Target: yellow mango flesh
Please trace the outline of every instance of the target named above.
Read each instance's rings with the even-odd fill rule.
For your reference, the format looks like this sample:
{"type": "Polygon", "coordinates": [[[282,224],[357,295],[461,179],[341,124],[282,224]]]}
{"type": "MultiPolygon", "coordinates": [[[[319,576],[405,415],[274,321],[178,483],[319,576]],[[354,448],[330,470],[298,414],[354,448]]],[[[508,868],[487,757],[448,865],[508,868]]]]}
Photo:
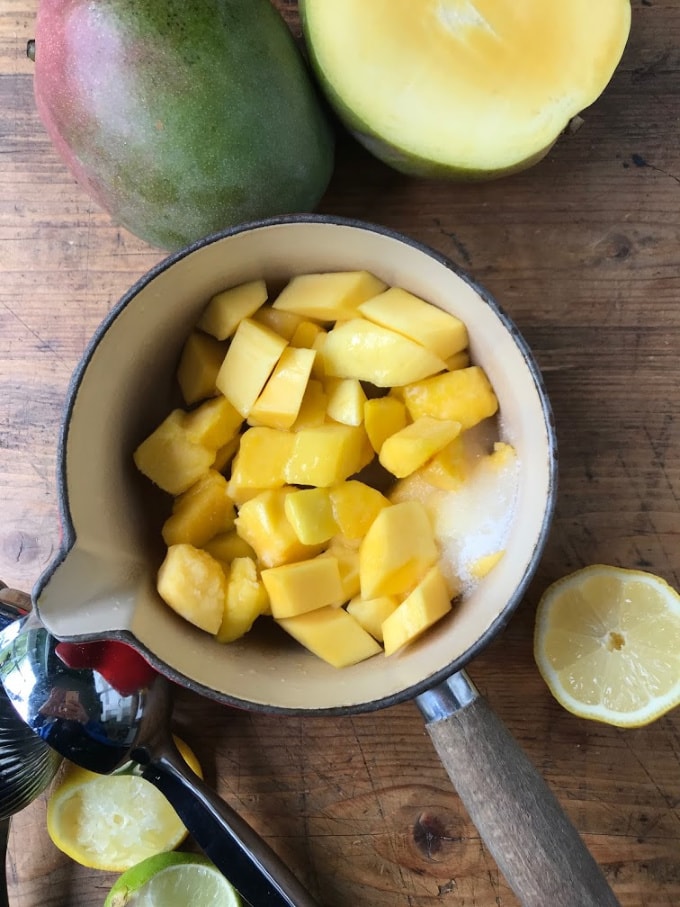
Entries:
{"type": "Polygon", "coordinates": [[[335,485],[330,489],[329,496],[333,517],[337,527],[342,536],[352,542],[363,538],[379,512],[390,504],[389,500],[378,490],[358,480],[349,480],[335,485]]]}
{"type": "Polygon", "coordinates": [[[184,425],[187,436],[194,442],[216,450],[223,447],[235,438],[243,422],[243,418],[234,408],[225,397],[220,395],[204,402],[195,409],[187,413],[184,419],[184,425]]]}
{"type": "Polygon", "coordinates": [[[315,344],[320,336],[325,336],[326,332],[322,326],[314,322],[304,320],[299,323],[290,339],[291,346],[302,348],[313,349],[315,344]]]}
{"type": "Polygon", "coordinates": [[[399,602],[395,596],[382,596],[377,598],[367,599],[356,597],[349,601],[346,609],[374,639],[380,642],[384,641],[382,623],[397,609],[399,602]]]}
{"type": "Polygon", "coordinates": [[[326,375],[333,377],[347,377],[369,382],[378,387],[390,387],[415,382],[442,371],[446,368],[444,361],[435,354],[406,337],[363,318],[355,318],[335,326],[326,336],[321,355],[326,375]]]}
{"type": "Polygon", "coordinates": [[[188,543],[200,548],[219,532],[225,531],[233,527],[235,518],[235,509],[227,489],[227,482],[223,475],[213,470],[209,470],[189,489],[175,499],[171,516],[166,520],[162,528],[162,537],[167,546],[182,543],[188,543]]]}
{"type": "Polygon", "coordinates": [[[385,440],[380,450],[379,461],[391,473],[399,479],[411,474],[444,448],[460,434],[461,426],[459,422],[435,419],[428,416],[422,416],[385,440]]]}
{"type": "Polygon", "coordinates": [[[279,488],[286,484],[285,469],[293,450],[294,436],[287,432],[265,427],[253,427],[246,430],[241,437],[240,445],[232,464],[232,469],[228,487],[230,496],[237,504],[241,504],[265,490],[279,488]]]}
{"type": "Polygon", "coordinates": [[[443,490],[453,491],[461,487],[468,476],[470,469],[463,435],[461,433],[445,447],[420,468],[419,475],[429,484],[443,490]]]}
{"type": "Polygon", "coordinates": [[[227,579],[221,564],[206,552],[187,544],[179,544],[170,547],[157,575],[157,589],[162,599],[178,614],[189,622],[211,634],[217,633],[221,624],[227,593],[227,579]]]}
{"type": "Polygon", "coordinates": [[[172,495],[179,495],[193,485],[212,465],[215,459],[216,451],[193,441],[188,437],[184,424],[185,413],[181,410],[174,410],[135,450],[133,456],[136,467],[157,486],[172,495]]]}
{"type": "Polygon", "coordinates": [[[382,624],[384,650],[386,655],[390,655],[416,639],[451,610],[452,607],[446,582],[438,565],[434,565],[416,587],[402,602],[399,606],[382,624]]]}
{"type": "Polygon", "coordinates": [[[246,557],[255,558],[255,553],[251,546],[243,539],[239,536],[235,529],[231,529],[226,531],[218,533],[202,546],[203,549],[225,565],[229,565],[235,558],[246,557]]]}
{"type": "Polygon", "coordinates": [[[367,400],[364,406],[364,426],[374,451],[379,454],[385,440],[406,426],[408,419],[405,404],[395,396],[385,396],[367,400]]]}
{"type": "Polygon", "coordinates": [[[363,428],[338,424],[326,424],[315,428],[302,429],[293,434],[293,448],[289,459],[284,467],[284,476],[288,484],[326,487],[338,483],[361,469],[364,464],[366,436],[363,428]]]}
{"type": "Polygon", "coordinates": [[[214,296],[207,305],[198,323],[197,327],[219,340],[225,340],[233,335],[241,321],[250,317],[266,302],[268,294],[265,280],[256,280],[224,291],[214,296]]]}
{"type": "Polygon", "coordinates": [[[273,304],[274,309],[296,313],[307,319],[315,319],[322,322],[333,322],[354,317],[358,307],[361,303],[384,290],[387,285],[366,270],[345,272],[297,275],[283,289],[273,304]]]}
{"type": "Polygon", "coordinates": [[[381,650],[380,644],[344,609],[329,606],[290,618],[278,620],[278,624],[302,645],[317,656],[337,668],[345,667],[359,662],[378,654],[381,650]]]}
{"type": "Polygon", "coordinates": [[[216,379],[226,353],[226,345],[217,341],[214,337],[197,330],[190,334],[183,348],[177,370],[177,379],[185,402],[190,405],[217,394],[216,379]]]}
{"type": "Polygon", "coordinates": [[[268,594],[272,616],[277,619],[291,617],[326,606],[338,606],[345,600],[337,560],[333,557],[325,557],[290,563],[262,570],[261,577],[268,594]]]}
{"type": "Polygon", "coordinates": [[[216,635],[218,642],[227,643],[239,638],[249,631],[258,616],[269,612],[269,599],[263,583],[258,574],[254,560],[248,557],[240,557],[233,560],[230,566],[224,610],[221,623],[216,635]]]}
{"type": "Polygon", "coordinates": [[[311,546],[303,544],[298,538],[288,520],[285,511],[285,497],[296,489],[282,488],[264,492],[246,501],[239,509],[235,524],[237,532],[255,551],[259,563],[266,567],[272,567],[312,557],[320,552],[321,545],[311,546]]]}
{"type": "Polygon", "coordinates": [[[287,344],[285,340],[266,326],[247,318],[239,323],[217,377],[216,382],[217,387],[244,418],[248,416],[253,405],[261,393],[269,377],[287,344]]]}
{"type": "Polygon", "coordinates": [[[324,551],[318,555],[319,558],[332,557],[337,561],[343,592],[342,601],[345,602],[358,595],[360,591],[359,564],[359,553],[357,548],[350,547],[345,541],[335,537],[324,551]]]}
{"type": "Polygon", "coordinates": [[[478,365],[444,373],[409,385],[403,388],[403,396],[405,404],[413,420],[423,416],[430,416],[442,420],[458,421],[464,431],[498,412],[498,400],[485,373],[478,365]]]}
{"type": "Polygon", "coordinates": [[[326,421],[327,396],[322,383],[318,380],[311,378],[308,382],[296,420],[291,428],[294,433],[305,428],[312,428],[320,426],[326,421]]]}
{"type": "Polygon", "coordinates": [[[293,313],[275,309],[269,305],[264,305],[251,316],[254,320],[266,326],[289,342],[298,326],[304,319],[300,316],[293,313]]]}
{"type": "Polygon", "coordinates": [[[359,312],[366,318],[375,323],[400,333],[430,350],[443,360],[467,348],[468,338],[466,326],[460,319],[438,308],[401,288],[391,286],[381,294],[359,305],[359,312]]]}
{"type": "Polygon", "coordinates": [[[297,418],[307,386],[316,354],[312,349],[288,347],[284,349],[273,371],[260,395],[252,406],[248,418],[249,423],[253,425],[261,425],[283,430],[289,429],[297,418]]]}
{"type": "Polygon", "coordinates": [[[303,544],[314,545],[326,542],[338,532],[338,526],[334,519],[329,492],[327,488],[310,488],[292,492],[285,497],[285,513],[297,537],[303,544]]]}
{"type": "Polygon", "coordinates": [[[326,380],[325,385],[328,399],[327,404],[327,415],[329,419],[344,424],[357,426],[363,423],[364,405],[366,401],[366,395],[360,382],[353,378],[331,378],[326,380]]]}
{"type": "Polygon", "coordinates": [[[437,560],[439,553],[428,514],[420,502],[414,500],[397,503],[380,511],[373,522],[361,544],[359,553],[361,594],[364,599],[384,595],[400,595],[408,592],[419,582],[426,571],[437,560]]]}

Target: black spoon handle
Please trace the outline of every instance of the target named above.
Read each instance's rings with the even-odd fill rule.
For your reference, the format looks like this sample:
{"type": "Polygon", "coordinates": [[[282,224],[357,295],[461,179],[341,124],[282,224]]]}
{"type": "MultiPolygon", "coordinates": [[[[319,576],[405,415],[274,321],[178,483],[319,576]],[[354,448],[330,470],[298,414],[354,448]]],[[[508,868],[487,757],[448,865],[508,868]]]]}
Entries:
{"type": "Polygon", "coordinates": [[[227,804],[188,767],[171,741],[165,742],[151,752],[143,747],[132,752],[132,758],[142,765],[142,776],[160,790],[171,804],[198,845],[252,907],[319,907],[318,904],[266,842],[227,804]]]}

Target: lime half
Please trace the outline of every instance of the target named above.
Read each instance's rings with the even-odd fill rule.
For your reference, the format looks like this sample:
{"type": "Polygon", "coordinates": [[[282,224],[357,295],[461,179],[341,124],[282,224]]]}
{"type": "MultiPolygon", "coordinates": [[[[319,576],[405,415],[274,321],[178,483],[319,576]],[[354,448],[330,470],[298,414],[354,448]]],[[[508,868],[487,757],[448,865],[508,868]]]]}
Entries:
{"type": "Polygon", "coordinates": [[[244,907],[237,892],[229,882],[205,856],[178,852],[169,852],[147,858],[121,875],[108,894],[104,907],[190,907],[244,907]]]}

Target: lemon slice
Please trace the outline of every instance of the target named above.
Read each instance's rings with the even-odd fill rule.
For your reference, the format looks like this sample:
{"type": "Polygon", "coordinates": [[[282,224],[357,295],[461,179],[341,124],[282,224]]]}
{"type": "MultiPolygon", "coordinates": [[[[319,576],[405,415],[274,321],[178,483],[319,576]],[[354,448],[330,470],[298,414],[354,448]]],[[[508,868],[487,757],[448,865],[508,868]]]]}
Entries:
{"type": "MultiPolygon", "coordinates": [[[[187,830],[166,798],[149,782],[137,774],[99,775],[71,763],[65,762],[47,803],[47,830],[54,844],[75,861],[87,867],[110,871],[123,872],[148,857],[176,848],[186,838],[187,830]]],[[[189,765],[199,776],[201,772],[197,758],[186,744],[175,738],[178,748],[189,765]]]]}
{"type": "Polygon", "coordinates": [[[534,639],[534,656],[539,669],[552,694],[566,709],[578,716],[622,727],[639,727],[650,723],[680,703],[680,595],[662,578],[646,572],[603,565],[592,565],[560,579],[547,589],[538,605],[534,639]]]}
{"type": "Polygon", "coordinates": [[[242,907],[242,901],[234,888],[207,858],[201,855],[172,852],[147,858],[121,875],[109,892],[103,907],[203,907],[242,907]]]}

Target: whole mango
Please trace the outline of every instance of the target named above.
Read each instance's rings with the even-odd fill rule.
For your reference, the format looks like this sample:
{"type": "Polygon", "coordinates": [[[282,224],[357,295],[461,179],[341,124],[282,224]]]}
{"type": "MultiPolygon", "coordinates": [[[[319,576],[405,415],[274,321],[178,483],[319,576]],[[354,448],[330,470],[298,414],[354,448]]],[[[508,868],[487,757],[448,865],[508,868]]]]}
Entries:
{"type": "Polygon", "coordinates": [[[78,182],[116,221],[144,240],[163,249],[175,249],[229,225],[272,215],[314,209],[324,192],[333,168],[334,137],[309,74],[285,21],[267,0],[39,0],[35,36],[35,96],[39,115],[52,141],[78,182]]]}

